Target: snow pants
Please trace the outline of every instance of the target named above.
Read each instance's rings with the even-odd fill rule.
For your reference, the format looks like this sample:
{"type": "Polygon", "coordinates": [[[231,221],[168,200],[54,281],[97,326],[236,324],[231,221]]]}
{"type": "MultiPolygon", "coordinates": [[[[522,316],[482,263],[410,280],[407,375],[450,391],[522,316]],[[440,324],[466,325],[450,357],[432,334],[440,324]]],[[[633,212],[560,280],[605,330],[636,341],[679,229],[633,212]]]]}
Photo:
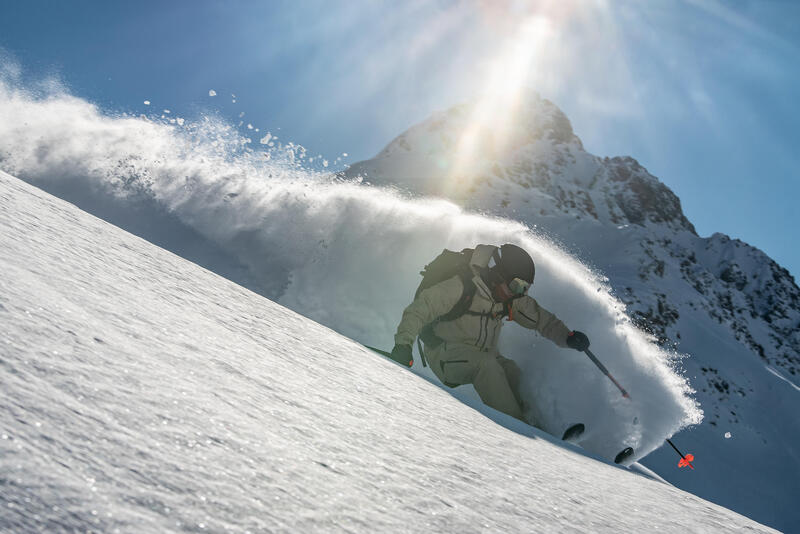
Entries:
{"type": "Polygon", "coordinates": [[[529,423],[523,417],[523,404],[519,389],[521,378],[521,370],[515,362],[502,356],[495,350],[485,351],[474,347],[463,345],[453,346],[445,343],[433,350],[426,350],[425,354],[431,368],[439,379],[450,388],[466,384],[472,384],[482,400],[487,405],[511,416],[529,423]]]}

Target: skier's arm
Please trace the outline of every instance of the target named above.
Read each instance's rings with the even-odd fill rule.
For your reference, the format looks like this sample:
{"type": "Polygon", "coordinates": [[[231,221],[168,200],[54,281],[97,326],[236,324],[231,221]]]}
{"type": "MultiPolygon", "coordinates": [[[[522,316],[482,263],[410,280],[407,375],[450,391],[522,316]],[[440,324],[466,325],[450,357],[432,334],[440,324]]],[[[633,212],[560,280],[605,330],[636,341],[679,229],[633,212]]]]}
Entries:
{"type": "Polygon", "coordinates": [[[433,286],[422,291],[417,298],[404,310],[402,318],[395,335],[395,345],[412,345],[420,331],[423,327],[437,318],[449,312],[459,300],[463,291],[463,285],[460,278],[456,276],[433,286]]]}
{"type": "Polygon", "coordinates": [[[510,316],[517,323],[527,328],[536,330],[545,337],[551,340],[557,345],[561,347],[567,347],[567,340],[570,330],[562,321],[552,313],[540,306],[536,300],[529,296],[525,296],[513,300],[511,305],[510,316]]]}

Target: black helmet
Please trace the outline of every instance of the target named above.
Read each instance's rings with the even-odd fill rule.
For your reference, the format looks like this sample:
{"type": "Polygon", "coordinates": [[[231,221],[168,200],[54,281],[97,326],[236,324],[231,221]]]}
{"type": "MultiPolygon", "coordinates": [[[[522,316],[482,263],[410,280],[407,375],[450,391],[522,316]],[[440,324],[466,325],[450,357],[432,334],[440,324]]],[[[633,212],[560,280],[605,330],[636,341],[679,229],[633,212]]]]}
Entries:
{"type": "Polygon", "coordinates": [[[515,278],[519,278],[532,284],[535,276],[535,266],[532,258],[524,249],[512,244],[504,244],[499,248],[500,259],[496,260],[498,272],[506,282],[510,282],[515,278]]]}

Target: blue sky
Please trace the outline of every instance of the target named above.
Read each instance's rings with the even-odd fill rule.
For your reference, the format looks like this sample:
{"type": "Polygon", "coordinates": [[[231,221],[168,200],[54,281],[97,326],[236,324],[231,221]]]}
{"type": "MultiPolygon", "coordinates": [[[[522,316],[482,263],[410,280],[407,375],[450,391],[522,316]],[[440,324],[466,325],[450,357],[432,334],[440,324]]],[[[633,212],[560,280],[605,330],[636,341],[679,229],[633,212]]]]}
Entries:
{"type": "Polygon", "coordinates": [[[333,159],[345,152],[349,163],[373,156],[395,136],[430,114],[485,92],[487,78],[531,20],[535,21],[524,45],[529,52],[521,81],[563,108],[588,151],[601,156],[632,155],[680,196],[686,214],[703,236],[720,231],[759,247],[796,275],[800,274],[800,250],[795,246],[794,229],[800,227],[799,143],[800,47],[800,1],[628,1],[578,0],[527,2],[508,0],[416,1],[345,0],[148,2],[0,0],[0,48],[20,63],[29,80],[56,75],[75,94],[114,111],[148,112],[143,100],[187,117],[213,110],[235,122],[242,111],[249,122],[333,159]]]}

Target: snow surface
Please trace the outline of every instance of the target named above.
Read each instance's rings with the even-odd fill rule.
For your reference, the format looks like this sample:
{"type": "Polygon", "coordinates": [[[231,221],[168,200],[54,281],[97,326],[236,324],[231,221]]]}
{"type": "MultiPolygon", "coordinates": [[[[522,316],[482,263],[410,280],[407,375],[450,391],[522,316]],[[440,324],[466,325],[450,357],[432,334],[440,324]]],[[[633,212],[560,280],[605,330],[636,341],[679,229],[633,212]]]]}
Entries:
{"type": "Polygon", "coordinates": [[[107,532],[248,531],[485,531],[634,532],[773,531],[744,517],[685,492],[603,462],[488,408],[476,411],[429,382],[364,349],[352,341],[277,304],[94,217],[0,171],[0,336],[0,383],[6,401],[0,404],[0,507],[0,530],[8,532],[94,530],[107,532]]]}

